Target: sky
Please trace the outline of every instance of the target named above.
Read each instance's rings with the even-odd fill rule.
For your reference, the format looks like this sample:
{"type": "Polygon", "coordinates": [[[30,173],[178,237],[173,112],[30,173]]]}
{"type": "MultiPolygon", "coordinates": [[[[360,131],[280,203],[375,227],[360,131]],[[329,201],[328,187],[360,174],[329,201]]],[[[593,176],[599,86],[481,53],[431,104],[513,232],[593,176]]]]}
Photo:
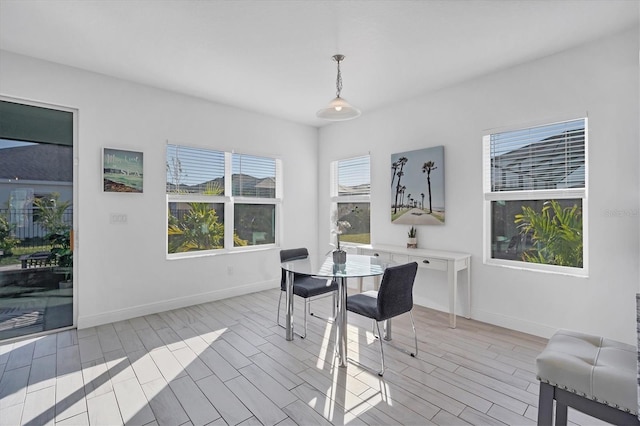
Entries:
{"type": "Polygon", "coordinates": [[[0,139],[0,149],[25,146],[33,145],[34,143],[16,141],[12,140],[0,139]]]}
{"type": "MultiPolygon", "coordinates": [[[[444,151],[444,146],[436,146],[418,150],[392,154],[390,165],[396,161],[401,157],[406,157],[408,160],[403,169],[404,174],[401,179],[401,185],[406,187],[405,192],[405,203],[409,193],[414,200],[422,201],[421,193],[425,193],[425,206],[428,206],[428,198],[427,173],[422,173],[422,165],[428,161],[433,161],[436,168],[432,170],[430,175],[431,183],[432,207],[440,209],[445,207],[444,192],[444,178],[445,174],[444,151]]],[[[394,181],[393,187],[391,189],[391,182],[392,169],[388,170],[389,179],[391,205],[393,205],[395,197],[396,187],[398,180],[397,175],[394,181]]]]}

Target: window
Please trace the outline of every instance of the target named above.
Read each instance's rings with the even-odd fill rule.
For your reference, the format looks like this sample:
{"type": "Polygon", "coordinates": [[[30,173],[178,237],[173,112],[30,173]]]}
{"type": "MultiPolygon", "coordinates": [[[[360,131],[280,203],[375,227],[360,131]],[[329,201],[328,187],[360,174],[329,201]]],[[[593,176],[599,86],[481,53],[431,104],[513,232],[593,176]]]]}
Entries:
{"type": "Polygon", "coordinates": [[[341,226],[340,243],[369,244],[371,240],[370,235],[370,158],[369,155],[332,162],[332,212],[331,230],[336,230],[336,222],[348,223],[348,226],[341,226]]]}
{"type": "Polygon", "coordinates": [[[275,243],[277,201],[276,195],[277,191],[277,172],[278,166],[275,159],[233,153],[232,158],[232,193],[235,198],[234,209],[234,246],[273,244],[275,243]]]}
{"type": "Polygon", "coordinates": [[[280,202],[276,196],[279,192],[279,163],[276,159],[168,144],[166,160],[167,181],[166,185],[167,199],[167,253],[171,256],[180,253],[210,251],[223,251],[241,247],[275,244],[277,216],[280,202]]]}
{"type": "Polygon", "coordinates": [[[186,201],[182,202],[174,201],[169,201],[168,206],[168,253],[175,253],[219,249],[223,249],[225,232],[224,225],[224,203],[212,203],[197,201],[186,201]]]}
{"type": "Polygon", "coordinates": [[[166,162],[167,176],[167,185],[166,190],[167,194],[181,194],[224,195],[225,175],[225,152],[175,145],[168,145],[166,162]]]}
{"type": "Polygon", "coordinates": [[[488,264],[519,265],[534,269],[586,275],[586,199],[587,165],[586,156],[587,118],[530,128],[488,135],[483,138],[485,223],[485,260],[488,264]]]}

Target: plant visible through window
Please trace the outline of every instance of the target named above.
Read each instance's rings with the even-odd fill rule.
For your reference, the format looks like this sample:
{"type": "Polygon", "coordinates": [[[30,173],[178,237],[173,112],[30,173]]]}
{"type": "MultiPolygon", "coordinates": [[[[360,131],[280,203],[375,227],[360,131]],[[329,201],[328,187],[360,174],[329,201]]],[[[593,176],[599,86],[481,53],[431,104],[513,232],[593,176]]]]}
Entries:
{"type": "Polygon", "coordinates": [[[577,205],[563,208],[557,200],[545,201],[542,210],[538,212],[527,206],[522,206],[522,214],[517,214],[514,221],[518,226],[523,236],[530,235],[534,246],[522,253],[522,260],[529,262],[574,267],[583,267],[583,238],[582,233],[583,225],[581,208],[577,205]]]}

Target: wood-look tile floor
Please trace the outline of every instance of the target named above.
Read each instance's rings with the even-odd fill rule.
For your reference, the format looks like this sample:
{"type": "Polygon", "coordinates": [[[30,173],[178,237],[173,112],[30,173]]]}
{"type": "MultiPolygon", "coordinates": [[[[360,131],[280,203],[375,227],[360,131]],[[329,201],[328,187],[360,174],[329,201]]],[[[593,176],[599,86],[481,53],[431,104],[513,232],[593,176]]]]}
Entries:
{"type": "MultiPolygon", "coordinates": [[[[332,324],[310,317],[307,338],[288,341],[275,321],[279,290],[271,290],[80,330],[70,330],[0,346],[0,425],[119,425],[311,425],[389,425],[404,424],[427,425],[523,425],[536,424],[538,383],[535,376],[535,357],[545,347],[545,339],[459,317],[457,329],[449,329],[447,314],[415,306],[414,313],[419,343],[418,358],[408,356],[414,342],[408,315],[397,318],[393,324],[393,340],[385,346],[386,371],[383,379],[376,374],[380,366],[379,343],[373,338],[371,321],[349,313],[349,365],[342,369],[335,366],[332,324]]],[[[314,312],[326,316],[330,314],[331,297],[312,302],[314,312]]],[[[570,410],[569,421],[581,425],[599,424],[597,420],[570,410]]],[[[302,299],[296,299],[296,315],[302,310],[302,299]]],[[[296,323],[300,330],[303,318],[296,316],[296,323]]]]}

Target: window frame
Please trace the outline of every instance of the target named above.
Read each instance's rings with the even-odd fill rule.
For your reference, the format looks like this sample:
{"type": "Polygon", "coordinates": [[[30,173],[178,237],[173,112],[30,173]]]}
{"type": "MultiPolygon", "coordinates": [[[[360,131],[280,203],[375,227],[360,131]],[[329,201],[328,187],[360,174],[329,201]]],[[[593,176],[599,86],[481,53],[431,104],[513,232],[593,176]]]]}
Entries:
{"type": "Polygon", "coordinates": [[[589,171],[589,157],[588,153],[589,135],[588,117],[585,113],[572,118],[557,120],[547,120],[533,124],[490,130],[483,135],[482,157],[483,197],[483,264],[514,269],[581,277],[589,277],[589,225],[588,191],[589,171]],[[553,125],[578,120],[584,120],[584,188],[569,188],[511,191],[491,191],[491,154],[490,150],[491,136],[495,134],[553,125]],[[565,199],[582,199],[582,211],[583,267],[574,267],[535,263],[518,260],[492,258],[492,202],[499,201],[559,200],[565,199]]]}
{"type": "MultiPolygon", "coordinates": [[[[335,230],[336,225],[333,221],[334,217],[334,212],[338,211],[338,204],[359,203],[364,203],[369,204],[369,212],[371,212],[371,156],[369,152],[365,154],[335,160],[330,163],[330,203],[329,228],[330,232],[335,230]],[[368,158],[369,164],[369,194],[365,195],[339,195],[339,163],[343,161],[353,160],[364,157],[368,158]]],[[[341,246],[350,247],[357,247],[368,244],[363,244],[345,241],[341,241],[341,246]]],[[[369,228],[370,242],[371,245],[371,225],[369,228]]],[[[333,234],[330,237],[330,243],[333,244],[333,234]]]]}
{"type": "Polygon", "coordinates": [[[283,187],[282,176],[282,161],[279,157],[254,154],[238,153],[234,151],[223,151],[191,145],[168,142],[165,148],[165,162],[167,158],[167,148],[170,144],[186,148],[202,149],[224,153],[224,191],[222,195],[191,194],[166,193],[165,206],[166,211],[164,224],[165,230],[165,255],[167,260],[212,256],[241,252],[260,251],[279,247],[281,239],[282,205],[282,191],[283,187]],[[187,252],[169,253],[169,247],[167,229],[169,214],[169,203],[177,202],[195,202],[213,204],[222,204],[224,211],[224,248],[187,252]],[[233,172],[232,165],[233,155],[240,155],[270,159],[275,161],[275,198],[240,196],[232,196],[232,178],[233,172]],[[275,210],[274,237],[274,243],[242,246],[234,246],[235,204],[254,204],[273,205],[275,210]]]}

